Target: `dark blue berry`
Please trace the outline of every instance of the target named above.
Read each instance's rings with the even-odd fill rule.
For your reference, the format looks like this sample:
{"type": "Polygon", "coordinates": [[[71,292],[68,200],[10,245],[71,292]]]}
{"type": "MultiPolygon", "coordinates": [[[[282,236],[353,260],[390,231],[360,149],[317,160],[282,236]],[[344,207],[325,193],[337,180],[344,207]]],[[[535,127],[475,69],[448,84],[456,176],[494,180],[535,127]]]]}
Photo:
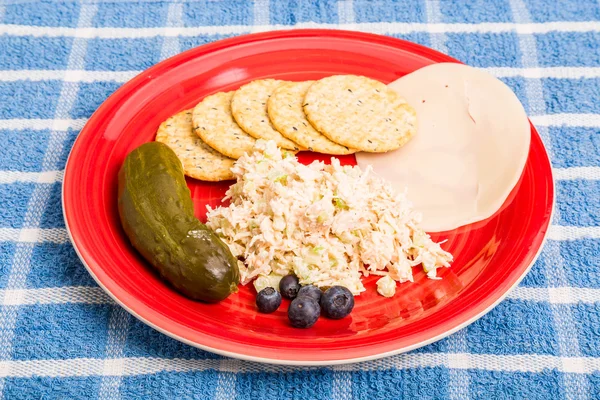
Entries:
{"type": "Polygon", "coordinates": [[[270,286],[261,290],[257,295],[256,300],[256,304],[258,308],[259,312],[266,313],[271,313],[277,310],[281,303],[282,299],[280,293],[270,286]]]}
{"type": "Polygon", "coordinates": [[[303,296],[301,297],[296,297],[291,303],[288,309],[288,317],[292,326],[298,328],[308,328],[315,324],[320,315],[320,308],[319,303],[310,297],[303,296]]]}
{"type": "Polygon", "coordinates": [[[279,287],[282,296],[288,299],[292,300],[297,296],[300,286],[298,279],[295,275],[291,274],[283,277],[280,281],[279,287]]]}
{"type": "Polygon", "coordinates": [[[310,297],[314,299],[318,302],[319,302],[322,294],[322,291],[317,287],[313,285],[305,285],[307,286],[302,286],[298,292],[297,297],[304,296],[310,297]]]}
{"type": "Polygon", "coordinates": [[[354,297],[350,291],[346,287],[340,286],[333,286],[323,293],[321,297],[320,304],[321,307],[325,316],[332,319],[340,319],[350,314],[354,306],[354,297]]]}

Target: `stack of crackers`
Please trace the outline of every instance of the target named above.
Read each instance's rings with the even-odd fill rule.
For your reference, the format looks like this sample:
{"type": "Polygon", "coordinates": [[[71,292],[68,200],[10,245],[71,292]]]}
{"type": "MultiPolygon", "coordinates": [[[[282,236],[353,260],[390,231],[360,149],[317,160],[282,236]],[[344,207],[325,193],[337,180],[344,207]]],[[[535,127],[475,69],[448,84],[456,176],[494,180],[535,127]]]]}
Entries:
{"type": "Polygon", "coordinates": [[[402,97],[382,83],[366,77],[350,75],[335,75],[316,81],[293,82],[272,79],[256,80],[245,85],[236,91],[216,93],[205,98],[192,109],[181,112],[162,123],[157,133],[156,140],[169,145],[181,160],[186,175],[200,180],[215,181],[233,179],[231,168],[234,162],[244,154],[251,152],[257,139],[274,140],[281,149],[294,152],[304,150],[335,155],[351,154],[358,151],[375,152],[387,152],[398,148],[407,143],[416,132],[417,124],[415,111],[402,97]]]}

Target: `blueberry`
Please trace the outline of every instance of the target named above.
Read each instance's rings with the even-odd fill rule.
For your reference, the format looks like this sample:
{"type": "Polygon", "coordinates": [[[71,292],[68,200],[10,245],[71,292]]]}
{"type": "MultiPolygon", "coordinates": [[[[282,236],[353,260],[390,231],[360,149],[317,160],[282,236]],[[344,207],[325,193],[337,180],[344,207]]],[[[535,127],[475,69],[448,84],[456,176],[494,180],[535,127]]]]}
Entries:
{"type": "Polygon", "coordinates": [[[317,301],[310,297],[304,296],[300,297],[296,297],[291,303],[288,309],[288,317],[292,326],[298,328],[308,328],[315,324],[319,317],[320,313],[320,307],[317,301]]]}
{"type": "Polygon", "coordinates": [[[320,301],[320,305],[323,310],[323,314],[327,317],[333,319],[340,319],[350,314],[354,306],[354,297],[350,291],[346,287],[340,286],[333,286],[323,293],[320,301]]]}
{"type": "Polygon", "coordinates": [[[280,291],[282,296],[288,299],[293,299],[297,296],[300,286],[298,279],[295,275],[291,274],[283,277],[280,281],[279,285],[280,291]]]}
{"type": "Polygon", "coordinates": [[[271,313],[277,310],[281,303],[282,299],[280,294],[274,288],[270,287],[266,287],[260,291],[257,295],[256,300],[256,304],[260,313],[271,313]]]}
{"type": "Polygon", "coordinates": [[[317,287],[313,285],[305,285],[307,286],[302,286],[298,292],[297,297],[304,296],[310,297],[314,299],[318,302],[319,302],[322,294],[322,291],[317,287]]]}

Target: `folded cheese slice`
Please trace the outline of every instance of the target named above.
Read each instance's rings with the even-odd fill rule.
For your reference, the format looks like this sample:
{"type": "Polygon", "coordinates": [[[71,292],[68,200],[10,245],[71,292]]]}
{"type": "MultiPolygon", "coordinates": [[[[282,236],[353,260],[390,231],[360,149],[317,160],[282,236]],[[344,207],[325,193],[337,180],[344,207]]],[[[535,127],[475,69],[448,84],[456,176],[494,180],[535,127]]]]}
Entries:
{"type": "Polygon", "coordinates": [[[501,81],[482,70],[456,63],[441,63],[424,67],[389,84],[415,108],[418,121],[417,133],[410,142],[400,149],[384,154],[360,153],[356,155],[358,164],[363,168],[371,164],[375,172],[390,181],[397,190],[402,191],[406,188],[408,197],[414,204],[414,209],[423,215],[422,228],[429,232],[445,231],[489,218],[500,208],[520,178],[528,156],[531,135],[529,122],[522,105],[512,90],[501,81]]]}

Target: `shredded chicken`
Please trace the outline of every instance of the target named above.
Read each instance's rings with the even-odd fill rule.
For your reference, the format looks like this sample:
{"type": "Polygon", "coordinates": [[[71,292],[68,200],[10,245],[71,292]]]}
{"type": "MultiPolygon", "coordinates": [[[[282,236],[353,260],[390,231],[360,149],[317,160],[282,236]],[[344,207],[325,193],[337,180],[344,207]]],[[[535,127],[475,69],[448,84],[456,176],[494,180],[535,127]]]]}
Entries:
{"type": "Polygon", "coordinates": [[[228,189],[224,201],[229,200],[231,204],[213,209],[208,207],[207,224],[228,244],[233,254],[242,260],[239,264],[242,285],[259,278],[254,285],[259,289],[278,281],[281,276],[294,272],[302,284],[313,284],[319,287],[346,286],[355,296],[365,290],[360,276],[378,275],[387,276],[397,282],[413,281],[412,268],[420,264],[430,278],[436,278],[436,268],[450,266],[452,255],[445,251],[418,227],[420,216],[411,210],[411,206],[404,193],[394,193],[390,185],[374,174],[369,167],[363,172],[358,166],[342,166],[337,158],[332,158],[330,165],[316,161],[309,165],[303,165],[291,154],[282,154],[274,142],[258,140],[253,154],[244,154],[231,169],[238,181],[228,189]]]}

